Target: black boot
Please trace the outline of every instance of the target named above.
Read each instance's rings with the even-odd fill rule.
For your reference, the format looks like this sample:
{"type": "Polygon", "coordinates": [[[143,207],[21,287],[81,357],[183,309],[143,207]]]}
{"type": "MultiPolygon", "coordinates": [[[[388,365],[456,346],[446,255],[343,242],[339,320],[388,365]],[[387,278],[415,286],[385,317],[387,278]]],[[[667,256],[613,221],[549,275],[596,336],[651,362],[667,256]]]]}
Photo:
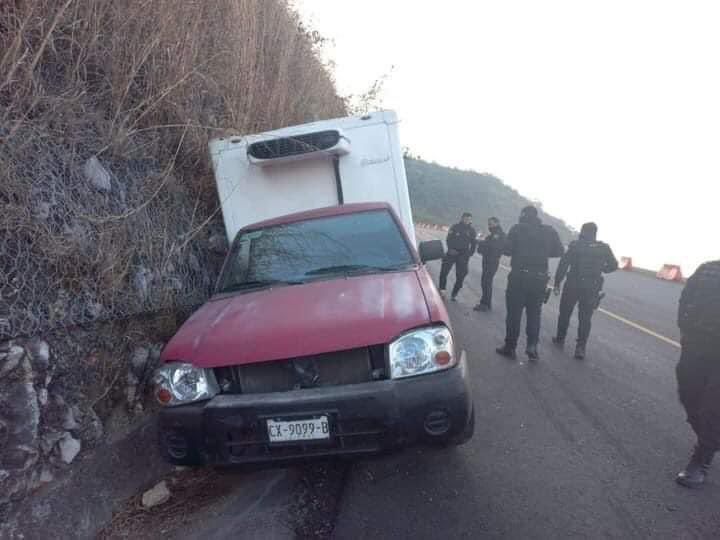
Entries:
{"type": "Polygon", "coordinates": [[[474,311],[485,312],[486,312],[490,311],[490,307],[483,303],[479,303],[473,307],[474,311]]]}
{"type": "Polygon", "coordinates": [[[517,357],[516,353],[515,348],[510,346],[506,344],[502,347],[496,349],[496,352],[500,355],[515,361],[517,357]]]}
{"type": "Polygon", "coordinates": [[[575,348],[574,358],[579,360],[583,360],[585,358],[586,354],[586,348],[585,344],[577,342],[576,349],[575,348]]]}
{"type": "Polygon", "coordinates": [[[526,349],[526,353],[528,357],[531,361],[536,361],[539,359],[539,355],[537,345],[533,344],[534,345],[528,345],[526,349]]]}
{"type": "Polygon", "coordinates": [[[686,468],[677,475],[676,482],[684,487],[693,488],[699,487],[704,484],[708,471],[714,455],[714,452],[699,444],[695,448],[691,458],[686,468]]]}
{"type": "Polygon", "coordinates": [[[557,336],[552,338],[552,343],[556,345],[557,347],[561,349],[564,347],[565,343],[565,338],[557,337],[557,336]]]}

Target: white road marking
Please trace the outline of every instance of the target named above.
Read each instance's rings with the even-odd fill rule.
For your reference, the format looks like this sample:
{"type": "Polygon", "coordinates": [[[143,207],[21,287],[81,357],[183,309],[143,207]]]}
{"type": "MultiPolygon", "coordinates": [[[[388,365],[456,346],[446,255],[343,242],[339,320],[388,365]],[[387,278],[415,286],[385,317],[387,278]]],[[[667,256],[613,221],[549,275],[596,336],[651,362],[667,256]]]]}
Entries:
{"type": "Polygon", "coordinates": [[[615,319],[629,326],[656,338],[677,348],[681,348],[681,344],[678,342],[651,330],[641,325],[627,319],[602,308],[598,308],[599,311],[610,317],[615,319]]]}
{"type": "MultiPolygon", "coordinates": [[[[637,330],[645,333],[657,339],[675,347],[681,348],[681,344],[674,340],[660,334],[628,319],[602,308],[598,308],[598,311],[637,330]]],[[[500,265],[501,268],[509,272],[511,268],[505,265],[500,265]]]]}

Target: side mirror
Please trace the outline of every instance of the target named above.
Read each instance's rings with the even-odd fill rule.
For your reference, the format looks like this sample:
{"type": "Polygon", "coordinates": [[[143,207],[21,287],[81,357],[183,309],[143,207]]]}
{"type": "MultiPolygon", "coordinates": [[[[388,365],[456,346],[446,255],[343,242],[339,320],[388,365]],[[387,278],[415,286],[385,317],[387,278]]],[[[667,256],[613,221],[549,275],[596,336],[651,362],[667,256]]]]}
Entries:
{"type": "Polygon", "coordinates": [[[441,240],[433,240],[429,241],[420,242],[418,249],[421,260],[424,263],[435,260],[439,260],[443,258],[445,254],[443,244],[441,240]]]}

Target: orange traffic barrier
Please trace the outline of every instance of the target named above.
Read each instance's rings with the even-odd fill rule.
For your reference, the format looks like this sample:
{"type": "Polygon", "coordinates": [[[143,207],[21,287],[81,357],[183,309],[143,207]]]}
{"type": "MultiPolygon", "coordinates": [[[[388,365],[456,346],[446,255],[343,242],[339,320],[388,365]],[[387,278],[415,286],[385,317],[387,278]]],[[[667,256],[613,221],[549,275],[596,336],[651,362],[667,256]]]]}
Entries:
{"type": "Polygon", "coordinates": [[[683,281],[683,278],[680,266],[676,265],[669,264],[665,264],[657,273],[657,278],[670,281],[676,281],[680,282],[683,281]]]}
{"type": "Polygon", "coordinates": [[[619,267],[622,270],[626,270],[628,271],[633,269],[633,266],[632,259],[633,258],[624,256],[620,258],[620,262],[619,267]]]}

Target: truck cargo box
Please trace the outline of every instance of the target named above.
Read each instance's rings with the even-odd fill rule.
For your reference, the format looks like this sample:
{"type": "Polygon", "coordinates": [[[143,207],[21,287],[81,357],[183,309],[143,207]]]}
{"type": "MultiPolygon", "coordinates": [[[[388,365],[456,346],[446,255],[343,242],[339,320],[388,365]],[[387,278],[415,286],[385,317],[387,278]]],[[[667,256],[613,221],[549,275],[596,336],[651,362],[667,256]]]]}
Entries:
{"type": "Polygon", "coordinates": [[[231,136],[212,140],[209,145],[228,241],[232,241],[242,227],[282,215],[346,203],[387,202],[397,213],[411,240],[415,243],[415,236],[403,157],[398,137],[398,120],[394,111],[380,111],[368,115],[315,122],[247,136],[231,136]]]}

